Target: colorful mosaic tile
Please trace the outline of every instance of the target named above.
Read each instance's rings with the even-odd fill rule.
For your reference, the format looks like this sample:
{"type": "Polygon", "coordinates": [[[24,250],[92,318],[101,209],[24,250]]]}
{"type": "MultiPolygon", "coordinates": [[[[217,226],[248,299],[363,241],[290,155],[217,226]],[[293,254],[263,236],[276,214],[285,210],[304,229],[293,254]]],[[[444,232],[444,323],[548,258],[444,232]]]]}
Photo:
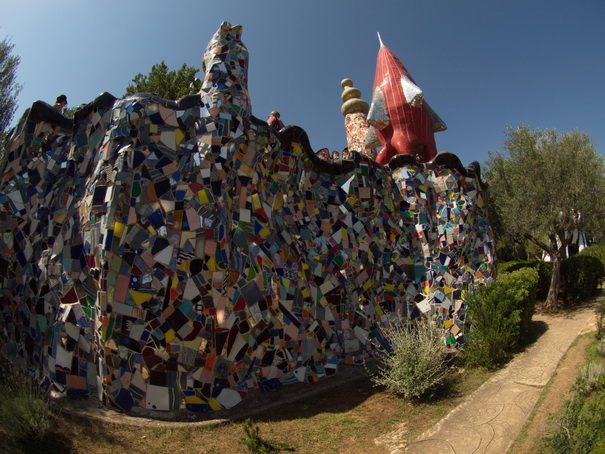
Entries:
{"type": "Polygon", "coordinates": [[[42,102],[35,103],[15,129],[0,170],[0,280],[0,347],[13,359],[39,371],[45,386],[70,397],[99,396],[107,407],[128,411],[140,408],[163,411],[184,409],[201,413],[234,407],[253,389],[265,391],[331,376],[341,363],[354,364],[380,354],[384,346],[381,329],[424,313],[442,323],[447,344],[460,342],[467,313],[462,294],[469,283],[492,275],[494,245],[485,214],[485,189],[476,168],[465,168],[448,152],[423,165],[408,157],[392,161],[387,168],[353,150],[346,161],[322,161],[313,151],[303,130],[293,126],[277,132],[252,116],[247,85],[247,51],[241,40],[241,27],[223,23],[204,53],[205,78],[201,92],[175,102],[146,94],[117,99],[106,93],[77,112],[73,124],[42,102]]]}

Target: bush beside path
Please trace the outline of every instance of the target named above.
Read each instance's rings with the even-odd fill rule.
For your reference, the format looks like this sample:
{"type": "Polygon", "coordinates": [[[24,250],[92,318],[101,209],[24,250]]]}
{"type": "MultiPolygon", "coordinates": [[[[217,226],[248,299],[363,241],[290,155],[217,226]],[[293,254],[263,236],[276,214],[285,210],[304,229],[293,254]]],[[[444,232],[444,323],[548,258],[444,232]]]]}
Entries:
{"type": "MultiPolygon", "coordinates": [[[[520,354],[503,369],[480,387],[465,401],[434,426],[415,440],[407,443],[403,440],[392,441],[390,453],[406,452],[411,453],[454,453],[459,454],[480,452],[487,453],[504,453],[509,449],[528,419],[542,392],[550,380],[563,356],[580,334],[593,330],[595,325],[594,303],[584,305],[563,314],[537,314],[533,317],[534,322],[546,324],[546,330],[528,350],[520,354]]],[[[388,433],[379,439],[377,443],[389,437],[388,433]]]]}

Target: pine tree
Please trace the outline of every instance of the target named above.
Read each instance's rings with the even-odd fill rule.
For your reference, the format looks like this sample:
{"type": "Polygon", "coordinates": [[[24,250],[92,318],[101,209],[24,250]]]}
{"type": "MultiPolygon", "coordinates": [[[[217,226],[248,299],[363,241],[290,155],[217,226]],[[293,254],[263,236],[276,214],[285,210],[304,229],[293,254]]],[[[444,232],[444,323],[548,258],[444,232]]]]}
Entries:
{"type": "Polygon", "coordinates": [[[140,73],[135,76],[127,87],[125,95],[132,95],[136,93],[153,93],[158,96],[167,99],[175,100],[185,95],[197,93],[201,88],[201,81],[195,77],[198,69],[185,64],[178,70],[169,71],[168,67],[163,60],[162,62],[153,66],[149,74],[145,75],[140,73]]]}

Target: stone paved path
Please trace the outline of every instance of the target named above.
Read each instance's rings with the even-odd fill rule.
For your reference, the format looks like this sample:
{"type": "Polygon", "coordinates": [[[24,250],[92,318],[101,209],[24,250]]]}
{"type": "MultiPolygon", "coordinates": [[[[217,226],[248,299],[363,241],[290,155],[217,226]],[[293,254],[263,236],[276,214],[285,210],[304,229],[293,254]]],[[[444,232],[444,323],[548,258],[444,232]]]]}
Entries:
{"type": "Polygon", "coordinates": [[[463,403],[456,408],[447,416],[417,439],[411,442],[405,441],[405,430],[400,429],[377,439],[375,443],[385,445],[393,453],[435,453],[452,454],[481,453],[505,453],[517,437],[545,386],[549,381],[556,369],[559,362],[577,336],[593,329],[595,317],[594,307],[591,303],[566,315],[535,315],[532,320],[546,322],[547,330],[527,351],[519,355],[502,370],[481,386],[463,403]]]}

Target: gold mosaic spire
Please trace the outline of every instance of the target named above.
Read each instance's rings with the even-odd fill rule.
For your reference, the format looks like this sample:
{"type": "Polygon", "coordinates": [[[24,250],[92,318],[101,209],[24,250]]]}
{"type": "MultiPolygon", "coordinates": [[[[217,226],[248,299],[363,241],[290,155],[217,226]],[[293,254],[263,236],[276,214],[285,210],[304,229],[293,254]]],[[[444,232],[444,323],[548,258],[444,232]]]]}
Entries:
{"type": "Polygon", "coordinates": [[[369,111],[369,107],[368,103],[361,99],[361,91],[354,87],[351,79],[345,78],[341,83],[343,90],[341,97],[343,104],[341,108],[341,113],[345,116],[351,113],[362,113],[367,115],[369,111]]]}

